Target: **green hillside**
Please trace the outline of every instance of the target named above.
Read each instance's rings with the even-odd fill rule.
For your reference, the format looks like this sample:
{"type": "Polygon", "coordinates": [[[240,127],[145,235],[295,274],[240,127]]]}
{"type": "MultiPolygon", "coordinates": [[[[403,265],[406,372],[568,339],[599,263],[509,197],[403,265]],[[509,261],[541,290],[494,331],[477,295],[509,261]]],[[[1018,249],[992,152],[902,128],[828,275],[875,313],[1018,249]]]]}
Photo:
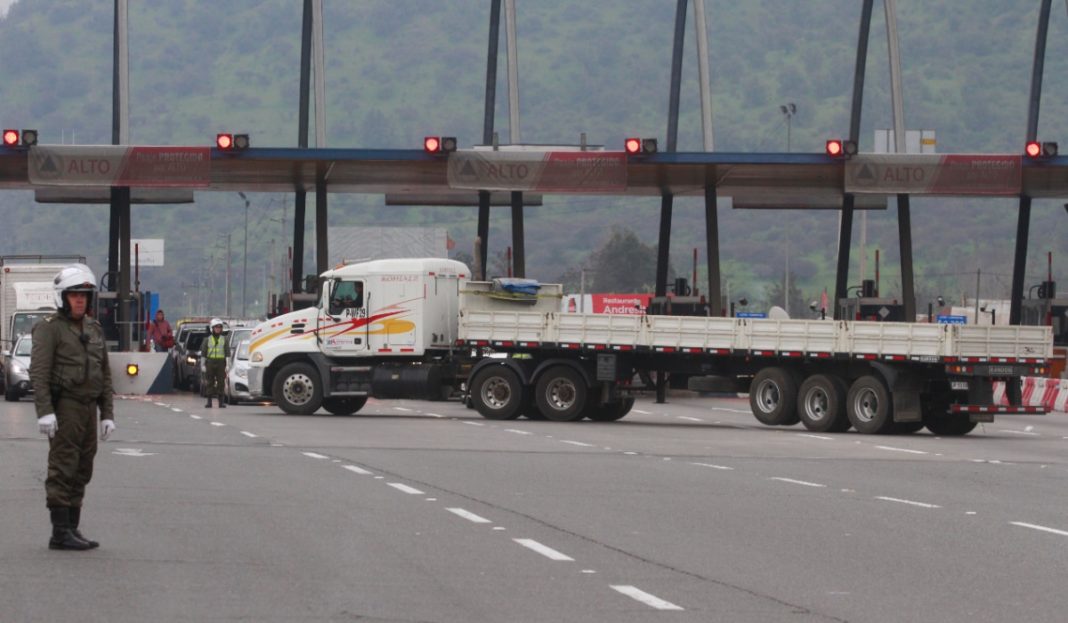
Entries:
{"type": "MultiPolygon", "coordinates": [[[[130,4],[131,139],[138,144],[210,144],[217,131],[248,131],[256,147],[296,145],[301,3],[296,0],[168,1],[130,4]]],[[[426,134],[456,134],[464,146],[481,142],[488,1],[342,0],[325,3],[328,146],[417,147],[426,134]]],[[[674,1],[651,0],[581,3],[564,0],[527,0],[518,3],[522,139],[531,143],[577,143],[582,131],[594,142],[618,149],[627,135],[665,137],[674,1]]],[[[707,0],[716,148],[721,151],[783,151],[787,129],[779,105],[794,101],[799,108],[791,127],[793,151],[820,151],[826,138],[846,134],[860,2],[855,1],[707,0]]],[[[963,5],[902,0],[898,4],[908,127],[935,129],[942,152],[1018,152],[1023,142],[1038,3],[1022,0],[975,0],[963,5]]],[[[39,128],[43,143],[109,143],[111,135],[111,0],[19,0],[0,21],[0,126],[39,128]]],[[[1008,296],[1016,221],[1015,200],[913,200],[914,245],[919,304],[941,293],[951,300],[975,291],[975,270],[983,269],[982,296],[1008,296]]],[[[804,297],[833,288],[837,212],[723,210],[721,214],[721,251],[732,296],[760,300],[770,282],[781,280],[787,258],[804,297]]],[[[194,206],[134,206],[134,237],[167,239],[167,267],[142,270],[142,288],[162,291],[166,307],[186,311],[210,270],[215,276],[211,312],[222,309],[222,234],[231,231],[238,292],[245,203],[233,194],[198,193],[194,206]]],[[[576,270],[618,225],[635,231],[644,243],[655,246],[660,201],[564,196],[527,211],[527,272],[546,281],[576,270]]],[[[98,271],[106,267],[107,206],[37,205],[29,193],[0,193],[0,253],[41,253],[83,250],[98,271]]],[[[475,208],[386,208],[380,196],[331,197],[331,225],[447,225],[459,251],[472,252],[475,208]]],[[[1068,16],[1055,9],[1049,36],[1040,137],[1068,142],[1068,16]]],[[[281,256],[281,218],[292,221],[292,197],[251,193],[249,238],[249,307],[262,298],[271,239],[281,256]]],[[[1044,278],[1046,252],[1054,253],[1055,278],[1068,279],[1068,219],[1059,201],[1036,201],[1033,210],[1028,282],[1044,278]]],[[[875,3],[861,148],[870,149],[873,129],[890,125],[885,32],[881,3],[875,3]]],[[[672,258],[676,271],[689,275],[693,247],[703,248],[703,205],[693,198],[676,201],[672,258]]],[[[701,133],[692,22],[688,27],[678,149],[700,150],[701,133]]],[[[868,217],[868,247],[881,249],[883,294],[895,295],[898,282],[896,208],[868,217]]],[[[491,256],[510,243],[509,211],[496,209],[490,237],[491,256]]],[[[503,138],[508,133],[503,37],[496,125],[503,138]]],[[[855,251],[851,282],[859,282],[859,251],[855,251]]],[[[304,265],[314,267],[310,234],[304,265]]]]}

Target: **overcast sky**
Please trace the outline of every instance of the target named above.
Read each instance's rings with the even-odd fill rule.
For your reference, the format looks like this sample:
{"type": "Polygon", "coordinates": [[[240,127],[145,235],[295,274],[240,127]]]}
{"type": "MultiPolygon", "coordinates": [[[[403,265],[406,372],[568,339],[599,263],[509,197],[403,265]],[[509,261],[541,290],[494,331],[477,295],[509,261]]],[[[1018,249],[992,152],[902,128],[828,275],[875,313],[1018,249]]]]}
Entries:
{"type": "Polygon", "coordinates": [[[17,0],[0,0],[0,15],[4,15],[6,12],[9,6],[13,4],[17,0]]]}

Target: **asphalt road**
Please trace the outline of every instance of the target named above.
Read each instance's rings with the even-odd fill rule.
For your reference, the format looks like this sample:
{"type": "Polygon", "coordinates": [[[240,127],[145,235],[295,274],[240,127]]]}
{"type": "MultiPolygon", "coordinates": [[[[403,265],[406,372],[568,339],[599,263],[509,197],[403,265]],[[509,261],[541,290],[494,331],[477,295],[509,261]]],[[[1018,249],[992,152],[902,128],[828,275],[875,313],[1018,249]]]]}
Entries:
{"type": "Polygon", "coordinates": [[[101,448],[83,516],[83,532],[104,544],[93,552],[54,552],[45,547],[50,531],[43,493],[46,453],[29,401],[0,404],[0,621],[392,621],[417,622],[874,621],[1064,621],[1068,607],[1068,415],[1002,418],[962,438],[808,433],[799,426],[777,429],[757,425],[744,400],[673,395],[665,406],[641,399],[626,419],[613,423],[493,422],[456,403],[373,401],[358,416],[286,416],[270,405],[204,410],[201,399],[181,394],[117,401],[118,433],[101,448]]]}

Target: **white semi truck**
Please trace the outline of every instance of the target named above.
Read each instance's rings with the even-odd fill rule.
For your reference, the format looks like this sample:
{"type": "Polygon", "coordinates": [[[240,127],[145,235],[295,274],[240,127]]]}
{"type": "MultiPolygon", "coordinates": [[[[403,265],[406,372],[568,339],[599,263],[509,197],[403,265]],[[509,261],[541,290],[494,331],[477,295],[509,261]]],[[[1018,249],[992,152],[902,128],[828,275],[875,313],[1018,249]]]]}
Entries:
{"type": "Polygon", "coordinates": [[[86,258],[79,256],[19,255],[0,256],[0,343],[3,351],[10,351],[19,335],[30,332],[34,324],[55,311],[53,279],[63,267],[76,262],[84,263],[86,258]]]}
{"type": "Polygon", "coordinates": [[[254,329],[251,338],[250,390],[255,395],[272,397],[287,414],[309,414],[322,407],[335,414],[358,412],[369,396],[384,398],[441,399],[460,392],[480,414],[489,419],[531,418],[612,421],[627,415],[636,393],[653,389],[648,380],[669,374],[718,375],[736,379],[741,390],[747,390],[754,416],[766,425],[792,425],[799,421],[812,431],[833,432],[853,428],[862,433],[913,432],[925,426],[938,435],[962,435],[1002,414],[1043,414],[1045,408],[1022,405],[1018,391],[1010,391],[1009,405],[996,405],[992,394],[995,380],[1019,388],[1019,377],[1044,374],[1053,346],[1049,327],[944,325],[880,322],[560,313],[561,286],[544,283],[536,294],[514,294],[490,282],[469,281],[466,265],[443,259],[397,259],[347,265],[324,273],[318,305],[271,319],[254,329]]]}

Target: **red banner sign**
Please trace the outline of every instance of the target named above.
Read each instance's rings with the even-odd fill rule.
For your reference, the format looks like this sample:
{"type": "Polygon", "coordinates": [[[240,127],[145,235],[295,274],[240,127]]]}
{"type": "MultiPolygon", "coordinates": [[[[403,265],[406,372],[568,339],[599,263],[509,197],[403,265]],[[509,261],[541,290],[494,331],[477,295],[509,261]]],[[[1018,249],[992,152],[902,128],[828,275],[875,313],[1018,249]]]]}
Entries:
{"type": "Polygon", "coordinates": [[[41,185],[74,186],[183,187],[205,187],[209,185],[211,168],[210,149],[206,147],[98,146],[35,146],[30,148],[29,179],[31,183],[41,185]]]}

